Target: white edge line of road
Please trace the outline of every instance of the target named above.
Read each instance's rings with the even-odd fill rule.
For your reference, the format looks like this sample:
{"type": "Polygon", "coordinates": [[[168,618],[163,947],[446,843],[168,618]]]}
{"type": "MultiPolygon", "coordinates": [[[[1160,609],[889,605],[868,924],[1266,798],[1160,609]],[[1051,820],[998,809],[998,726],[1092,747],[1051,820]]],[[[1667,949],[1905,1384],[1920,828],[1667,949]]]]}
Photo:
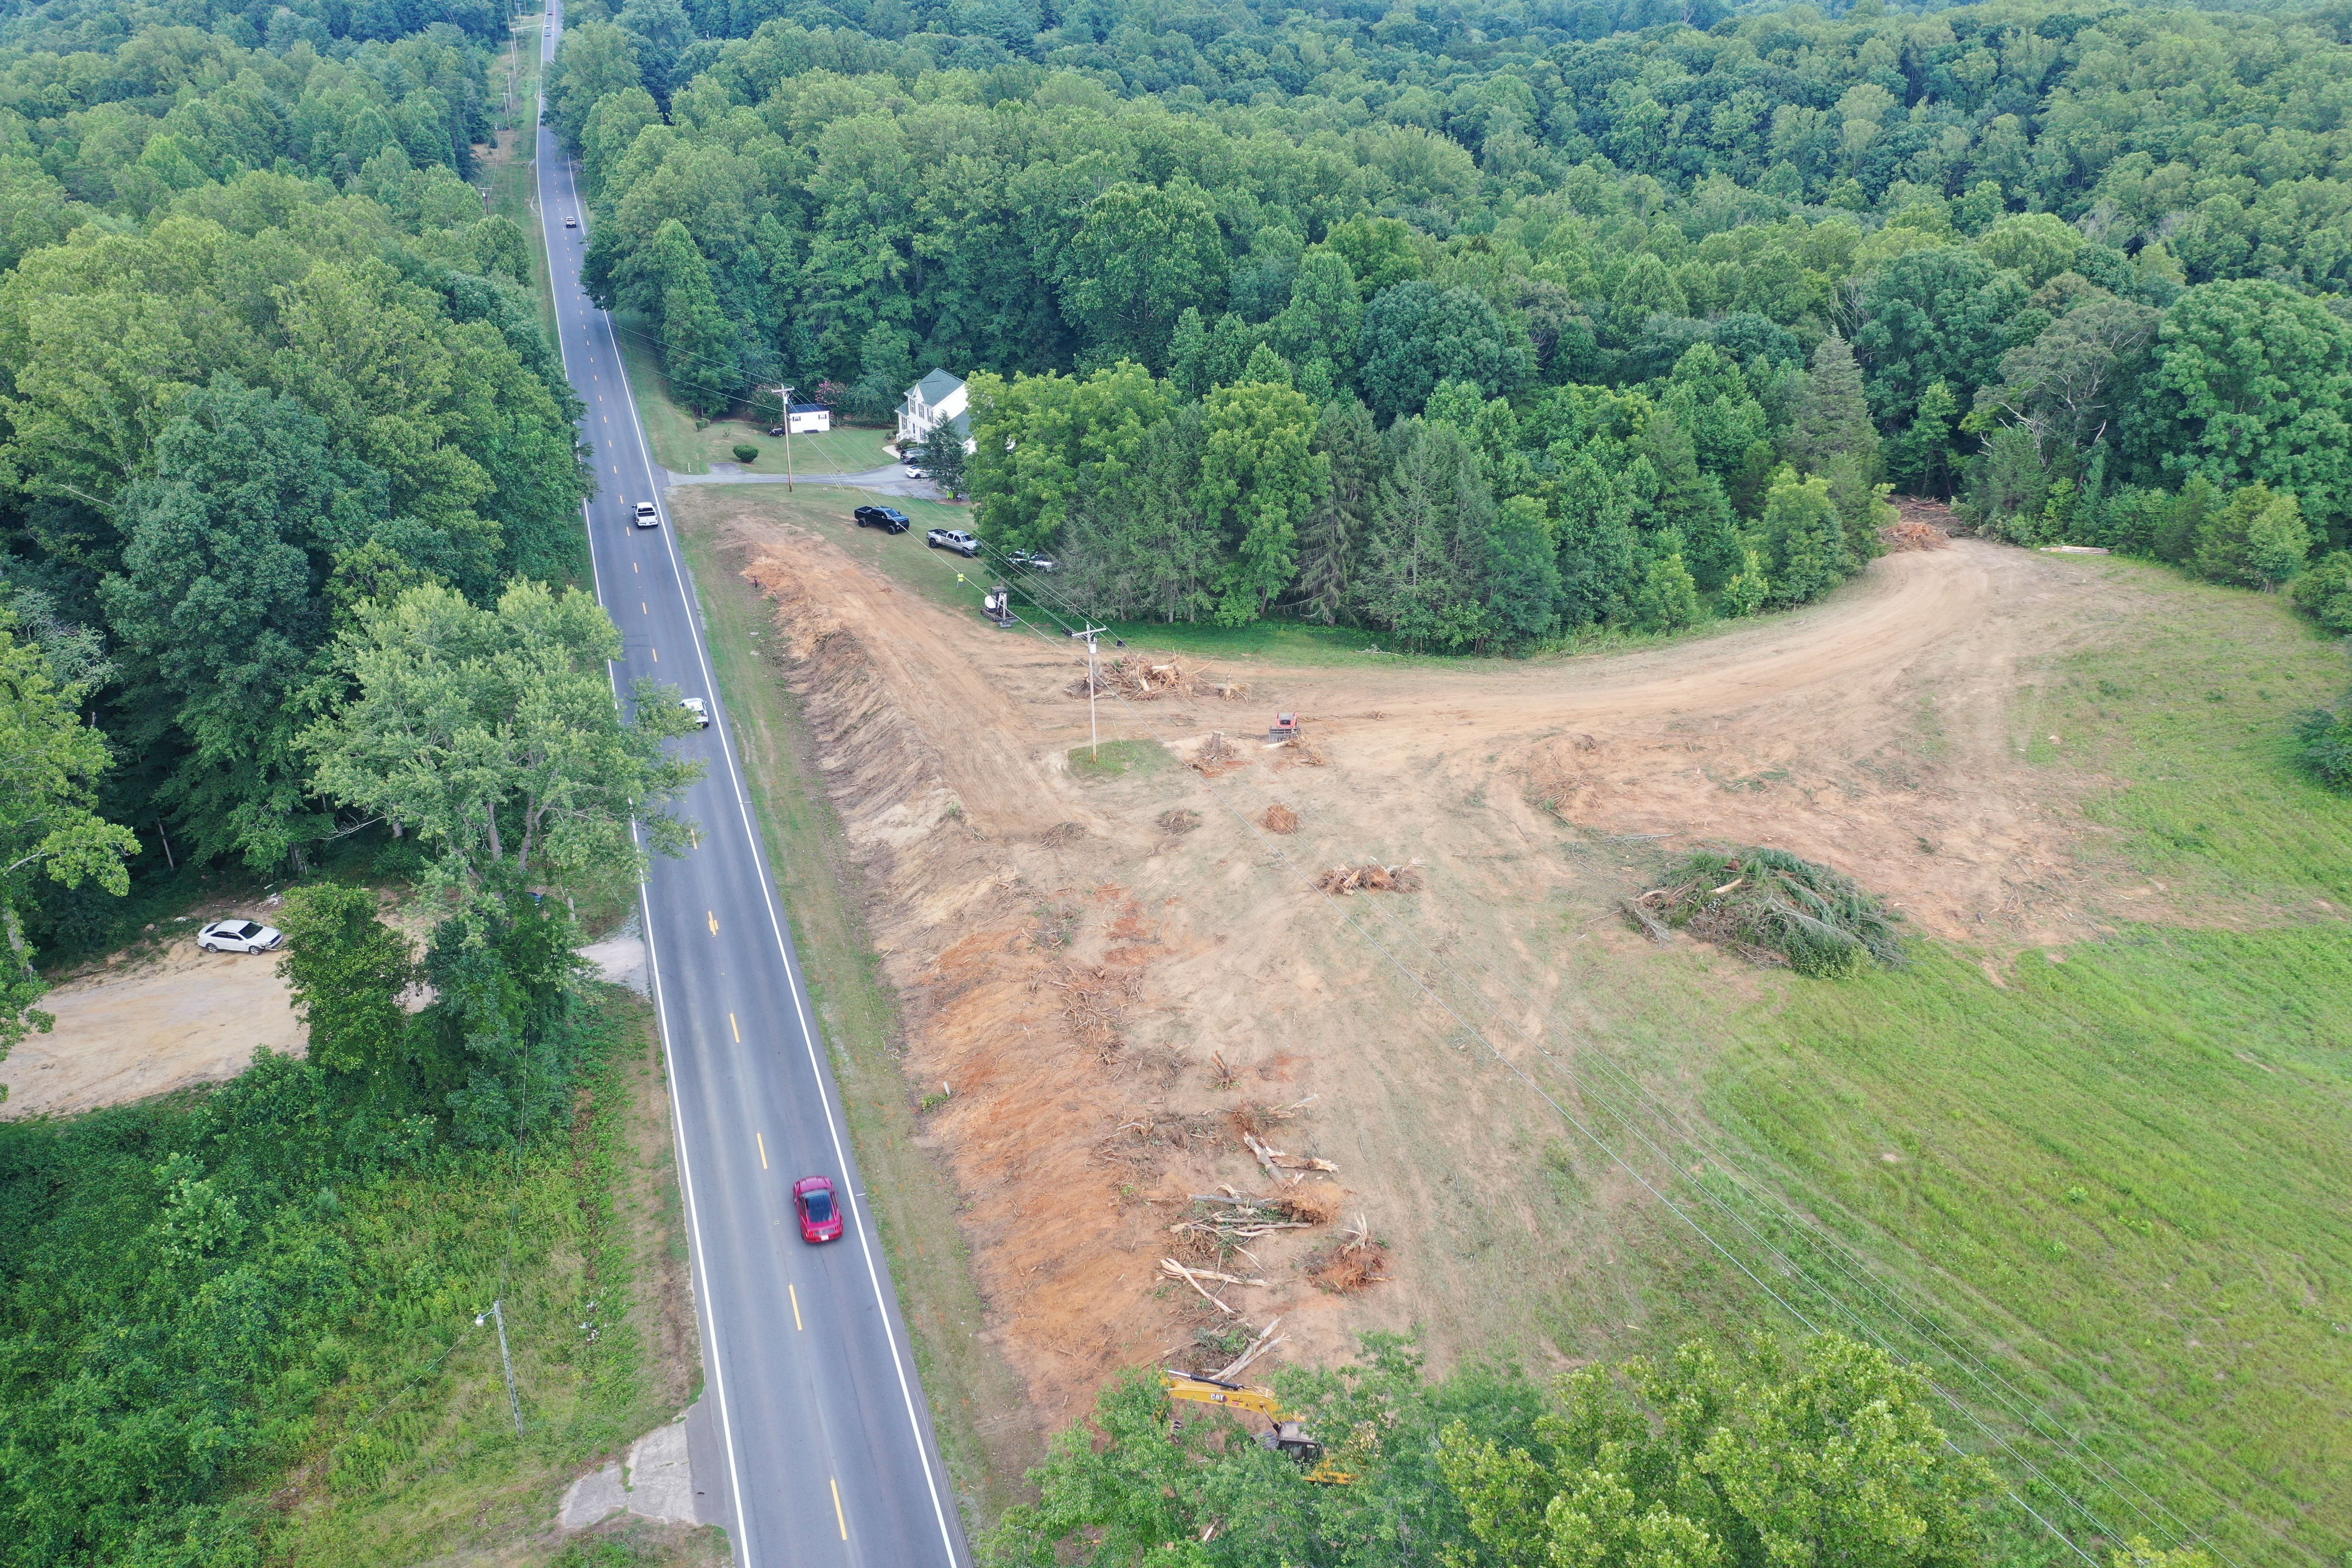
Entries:
{"type": "MultiPolygon", "coordinates": [[[[923,1434],[920,1414],[890,1319],[890,1304],[881,1286],[869,1230],[851,1183],[844,1182],[845,1195],[853,1215],[858,1218],[857,1233],[862,1254],[881,1321],[946,1555],[951,1568],[959,1563],[953,1533],[947,1518],[930,1448],[923,1434]]],[[[747,836],[755,848],[762,844],[762,836],[752,818],[727,727],[723,709],[709,668],[699,609],[690,591],[683,563],[679,561],[673,531],[665,515],[663,530],[665,551],[669,557],[684,605],[719,739],[747,836]]],[[[838,1169],[847,1167],[843,1131],[826,1087],[799,978],[794,971],[776,906],[771,878],[763,873],[759,879],[763,901],[802,1033],[813,1079],[835,1150],[838,1169]]],[[[591,319],[603,328],[621,379],[644,468],[649,476],[655,471],[624,361],[606,313],[596,309],[591,319]]],[[[555,267],[551,237],[542,215],[542,239],[549,247],[551,281],[555,267]]],[[[653,955],[650,919],[647,922],[649,963],[653,955]]],[[[564,164],[568,182],[575,180],[567,157],[564,164]]],[[[724,1422],[726,1403],[721,1389],[721,1415],[724,1422]]],[[[742,1521],[738,1481],[739,1523],[742,1521]]],[[[734,1462],[730,1436],[730,1470],[734,1462]]]]}
{"type": "MultiPolygon", "coordinates": [[[[727,1453],[736,1542],[742,1568],[749,1568],[752,1559],[748,1518],[743,1506],[722,1363],[719,1355],[715,1310],[707,1272],[708,1251],[701,1237],[682,1109],[673,1089],[670,1095],[683,1193],[692,1242],[694,1269],[700,1281],[698,1304],[704,1324],[713,1388],[717,1397],[723,1446],[727,1453]]],[[[649,904],[649,889],[640,879],[640,917],[647,950],[667,1082],[673,1086],[678,1082],[649,904]]],[[[593,549],[593,521],[584,500],[581,505],[584,531],[589,537],[592,577],[602,603],[601,577],[593,549]]],[[[541,90],[533,123],[535,188],[541,185],[544,172],[538,168],[538,140],[545,104],[541,90]]],[[[556,258],[542,210],[542,247],[548,259],[551,289],[557,277],[556,258]]],[[[569,378],[568,360],[564,354],[559,309],[555,346],[569,378]]],[[[608,677],[618,706],[617,671],[608,661],[608,677]]],[[[633,843],[637,839],[636,824],[632,824],[633,843]]]]}

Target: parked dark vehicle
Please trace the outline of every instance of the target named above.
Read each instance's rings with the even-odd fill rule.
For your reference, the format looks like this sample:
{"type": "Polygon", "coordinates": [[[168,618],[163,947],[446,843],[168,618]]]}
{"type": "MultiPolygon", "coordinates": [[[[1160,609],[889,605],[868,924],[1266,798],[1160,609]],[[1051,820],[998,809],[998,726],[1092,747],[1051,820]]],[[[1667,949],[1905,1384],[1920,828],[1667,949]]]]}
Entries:
{"type": "Polygon", "coordinates": [[[869,505],[857,507],[852,515],[859,527],[877,527],[891,534],[904,533],[911,528],[911,519],[895,509],[869,505]]]}

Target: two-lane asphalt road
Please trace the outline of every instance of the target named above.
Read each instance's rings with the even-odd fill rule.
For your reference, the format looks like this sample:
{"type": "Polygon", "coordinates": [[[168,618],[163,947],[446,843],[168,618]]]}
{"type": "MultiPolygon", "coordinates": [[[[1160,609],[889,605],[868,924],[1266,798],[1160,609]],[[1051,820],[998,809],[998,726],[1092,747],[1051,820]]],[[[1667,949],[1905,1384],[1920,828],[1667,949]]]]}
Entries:
{"type": "MultiPolygon", "coordinates": [[[[611,322],[578,288],[588,220],[562,147],[544,125],[538,132],[538,189],[567,374],[587,405],[584,436],[593,448],[600,494],[584,509],[600,597],[624,635],[619,687],[649,676],[709,702],[713,724],[686,744],[708,761],[709,774],[682,805],[699,827],[695,850],[679,860],[656,860],[643,891],[644,916],[674,1104],[708,1386],[725,1462],[719,1475],[696,1474],[696,1485],[730,1514],[738,1568],[961,1568],[969,1558],[887,1271],[865,1203],[829,1070],[730,739],[730,725],[712,679],[691,586],[668,526],[634,527],[636,502],[663,504],[611,322]],[[814,1247],[801,1241],[789,1190],[799,1176],[829,1174],[845,1196],[849,1230],[840,1241],[814,1247]]],[[[541,54],[551,58],[562,21],[551,4],[541,54]]]]}

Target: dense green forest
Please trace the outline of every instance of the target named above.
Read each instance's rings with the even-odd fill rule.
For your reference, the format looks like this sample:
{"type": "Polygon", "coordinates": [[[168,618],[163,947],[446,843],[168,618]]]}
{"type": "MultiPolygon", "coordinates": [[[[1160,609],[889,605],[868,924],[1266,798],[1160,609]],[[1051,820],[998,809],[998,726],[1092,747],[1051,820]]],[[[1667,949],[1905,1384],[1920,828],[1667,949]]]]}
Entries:
{"type": "MultiPolygon", "coordinates": [[[[1038,1499],[1013,1509],[982,1545],[992,1568],[1178,1564],[1184,1568],[1272,1568],[1302,1563],[1362,1568],[1421,1562],[1476,1568],[1787,1568],[1845,1563],[1896,1568],[1963,1568],[2001,1556],[1978,1507],[2000,1489],[1990,1468],[1952,1447],[1934,1419],[1935,1394],[1926,1379],[1875,1349],[1828,1333],[1795,1349],[1762,1340],[1732,1355],[1691,1343],[1666,1361],[1586,1366],[1541,1389],[1515,1368],[1472,1364],[1431,1381],[1410,1341],[1368,1335],[1360,1361],[1336,1369],[1284,1369],[1275,1380],[1286,1407],[1299,1412],[1346,1484],[1310,1484],[1304,1467],[1254,1442],[1237,1423],[1213,1416],[1172,1424],[1157,1380],[1138,1374],[1105,1389],[1089,1420],[1065,1432],[1033,1477],[1038,1499]]],[[[2201,1551],[2162,1552],[2137,1540],[2113,1554],[2113,1568],[2212,1568],[2201,1551]]]]}
{"type": "MultiPolygon", "coordinates": [[[[509,16],[487,4],[110,5],[10,5],[0,22],[0,905],[11,953],[0,991],[0,1054],[46,1020],[35,960],[108,944],[198,875],[308,877],[272,914],[292,939],[283,969],[310,1027],[306,1058],[268,1058],[222,1089],[65,1121],[0,1123],[0,1558],[33,1564],[253,1564],[331,1515],[268,1494],[300,1465],[319,1495],[364,1498],[388,1476],[450,1463],[449,1434],[402,1402],[446,1374],[473,1314],[501,1289],[541,1293],[557,1245],[609,1310],[625,1312],[625,1264],[604,1255],[623,1063],[642,1058],[642,1020],[583,986],[575,907],[614,908],[641,872],[631,824],[652,825],[656,850],[688,831],[664,806],[698,774],[664,748],[684,724],[673,696],[617,709],[606,668],[619,637],[592,596],[564,584],[583,564],[578,404],[541,328],[530,232],[494,216],[468,177],[494,128],[488,68],[509,16]],[[378,917],[384,885],[430,900],[423,949],[378,917]]],[[[551,1415],[525,1447],[561,1466],[640,1420],[636,1349],[625,1332],[549,1350],[551,1415]]],[[[549,1295],[532,1333],[600,1314],[596,1300],[549,1295]]]]}
{"type": "MultiPolygon", "coordinates": [[[[552,110],[600,214],[588,270],[597,294],[654,323],[676,388],[709,413],[782,380],[875,418],[931,364],[976,377],[972,488],[986,538],[1061,555],[1066,595],[1097,614],[1242,622],[1273,611],[1374,626],[1423,649],[1522,647],[1600,623],[1658,627],[1814,598],[1877,551],[1885,488],[1959,499],[1963,514],[2009,540],[2111,544],[2252,587],[2274,588],[2345,542],[2351,524],[2352,192],[2338,176],[2352,57],[2341,7],[2246,13],[2005,4],[1922,12],[1607,8],[1600,5],[1255,5],[805,3],[781,11],[631,0],[605,23],[588,0],[563,44],[552,110]]],[[[2346,631],[2342,561],[2306,602],[2346,631]]]]}

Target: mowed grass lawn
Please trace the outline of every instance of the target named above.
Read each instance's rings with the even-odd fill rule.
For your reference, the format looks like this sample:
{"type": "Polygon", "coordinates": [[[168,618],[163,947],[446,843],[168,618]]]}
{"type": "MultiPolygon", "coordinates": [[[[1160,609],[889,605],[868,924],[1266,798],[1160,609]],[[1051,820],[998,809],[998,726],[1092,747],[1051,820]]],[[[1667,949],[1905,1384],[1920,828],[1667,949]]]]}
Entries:
{"type": "MultiPolygon", "coordinates": [[[[709,472],[714,462],[744,467],[756,473],[785,474],[787,456],[785,440],[766,435],[770,424],[737,419],[714,420],[698,429],[694,416],[676,400],[659,353],[643,318],[618,313],[614,324],[654,459],[675,473],[698,475],[709,472]],[[741,466],[731,450],[740,442],[759,447],[757,458],[741,466]]],[[[896,432],[880,428],[841,426],[823,435],[795,435],[791,439],[791,470],[803,474],[861,474],[896,460],[887,443],[896,432]]]]}
{"type": "Polygon", "coordinates": [[[2207,1531],[2235,1563],[2340,1564],[2352,1542],[2352,801],[2320,791],[2291,764],[2290,714],[2343,691],[2347,659],[2272,598],[2185,583],[2152,566],[2102,563],[2158,606],[2119,624],[2095,651],[2049,663],[2025,678],[2019,748],[2052,767],[2090,765],[2122,782],[2090,805],[2125,873],[2161,883],[2194,923],[2159,925],[2092,910],[2116,934],[2021,956],[1925,943],[1912,970],[1836,983],[1788,983],[1738,1016],[1710,1096],[1718,1119],[1792,1172],[1801,1201],[1838,1223],[1935,1307],[1912,1329],[1884,1301],[1862,1309],[1987,1418],[1987,1431],[1958,1430],[2051,1517],[2088,1531],[2066,1493],[2122,1533],[2207,1531]],[[2053,1417],[2028,1436],[1990,1373],[2009,1379],[2053,1417]]]}

